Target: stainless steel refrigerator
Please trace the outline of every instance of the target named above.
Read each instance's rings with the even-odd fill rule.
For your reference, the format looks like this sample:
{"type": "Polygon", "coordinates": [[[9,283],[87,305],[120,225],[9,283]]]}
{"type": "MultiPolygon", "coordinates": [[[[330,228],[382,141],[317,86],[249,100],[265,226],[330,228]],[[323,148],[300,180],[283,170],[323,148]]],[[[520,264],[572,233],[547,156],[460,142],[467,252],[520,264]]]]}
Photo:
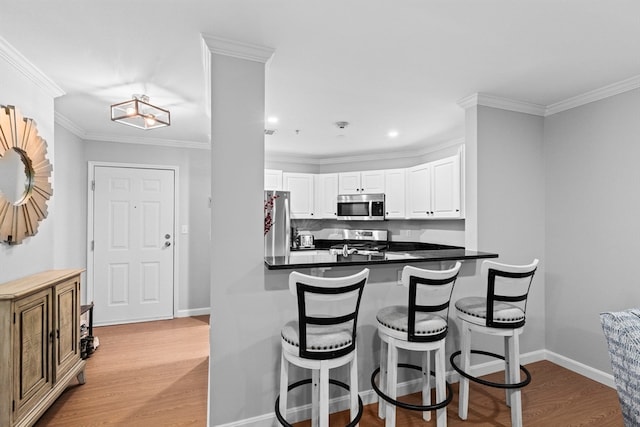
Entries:
{"type": "Polygon", "coordinates": [[[291,236],[290,209],[290,192],[286,191],[280,191],[270,190],[264,192],[265,212],[264,211],[265,219],[264,238],[265,252],[264,250],[265,257],[282,256],[290,256],[291,236]]]}

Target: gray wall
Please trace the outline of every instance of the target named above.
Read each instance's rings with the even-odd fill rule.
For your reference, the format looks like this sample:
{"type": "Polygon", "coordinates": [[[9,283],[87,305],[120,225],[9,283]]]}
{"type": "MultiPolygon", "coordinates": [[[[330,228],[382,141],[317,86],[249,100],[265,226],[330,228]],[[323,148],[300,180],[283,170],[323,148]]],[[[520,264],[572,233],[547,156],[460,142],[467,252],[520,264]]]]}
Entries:
{"type": "MultiPolygon", "coordinates": [[[[57,145],[54,168],[56,175],[54,193],[56,220],[54,249],[50,254],[56,268],[87,268],[87,200],[88,170],[87,165],[89,161],[174,166],[179,168],[178,230],[182,224],[189,227],[189,234],[179,233],[176,237],[177,256],[179,273],[178,292],[178,316],[187,315],[193,310],[199,313],[208,312],[210,291],[209,253],[210,237],[209,199],[210,193],[210,168],[208,152],[196,149],[165,147],[97,141],[84,141],[61,126],[56,124],[55,129],[57,145]]],[[[83,300],[86,301],[87,280],[83,280],[83,300]]]]}
{"type": "MultiPolygon", "coordinates": [[[[178,231],[175,242],[179,273],[178,280],[178,315],[188,314],[189,310],[201,309],[209,307],[210,288],[209,281],[209,265],[206,260],[209,252],[209,211],[208,204],[210,193],[210,176],[206,166],[207,151],[195,149],[95,141],[85,141],[84,162],[79,167],[84,169],[84,176],[87,177],[87,161],[169,166],[177,166],[179,175],[178,198],[178,216],[176,220],[178,231]],[[181,225],[189,225],[189,234],[180,233],[181,225]]],[[[86,218],[86,204],[83,213],[86,218]]]]}
{"type": "Polygon", "coordinates": [[[0,283],[54,268],[54,259],[52,253],[54,249],[54,231],[57,218],[63,214],[57,212],[56,201],[57,183],[56,176],[64,174],[64,170],[58,173],[55,161],[54,122],[54,97],[23,72],[19,71],[5,60],[4,56],[0,56],[0,75],[2,79],[0,86],[0,106],[12,105],[19,109],[23,116],[32,118],[36,121],[39,135],[47,141],[47,156],[54,169],[52,180],[54,194],[48,204],[48,217],[41,221],[36,235],[26,239],[19,245],[8,246],[4,243],[0,244],[0,283]]]}
{"type": "MultiPolygon", "coordinates": [[[[527,324],[521,339],[521,353],[545,349],[545,209],[545,186],[543,149],[544,121],[542,117],[488,107],[478,106],[477,111],[477,234],[478,249],[500,253],[499,262],[518,264],[531,263],[535,257],[541,261],[532,285],[527,307],[527,324]]],[[[486,284],[478,282],[479,292],[484,292],[486,284]]]]}
{"type": "Polygon", "coordinates": [[[550,116],[545,119],[546,197],[546,252],[547,256],[546,345],[548,349],[597,369],[611,373],[609,358],[598,316],[599,312],[637,307],[640,302],[640,285],[634,267],[640,254],[640,222],[637,215],[640,210],[640,168],[637,163],[640,156],[640,88],[550,116]]]}
{"type": "MultiPolygon", "coordinates": [[[[57,124],[55,125],[56,144],[55,160],[56,184],[54,192],[57,216],[56,225],[54,232],[55,238],[54,262],[56,268],[86,268],[87,229],[86,225],[87,195],[86,166],[84,160],[84,141],[57,124]]],[[[83,273],[81,282],[82,286],[81,294],[84,303],[86,301],[87,289],[86,273],[83,273]]]]}

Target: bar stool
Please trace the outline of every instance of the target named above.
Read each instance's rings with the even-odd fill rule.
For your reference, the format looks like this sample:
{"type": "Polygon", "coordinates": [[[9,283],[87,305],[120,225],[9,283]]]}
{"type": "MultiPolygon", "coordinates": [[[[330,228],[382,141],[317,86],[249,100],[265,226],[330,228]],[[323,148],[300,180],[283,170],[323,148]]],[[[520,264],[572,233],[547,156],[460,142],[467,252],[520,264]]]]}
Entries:
{"type": "Polygon", "coordinates": [[[488,261],[482,262],[481,277],[487,280],[487,297],[465,297],[455,302],[457,316],[460,320],[460,334],[461,350],[453,353],[450,358],[451,365],[461,376],[459,386],[459,417],[463,420],[467,419],[469,392],[469,380],[491,387],[503,388],[506,392],[506,404],[511,407],[511,426],[522,426],[521,388],[529,384],[532,376],[525,367],[520,365],[519,356],[519,335],[523,332],[528,294],[539,260],[535,259],[530,265],[511,265],[488,261]],[[500,383],[487,381],[470,375],[470,357],[472,353],[505,360],[505,383],[500,383]],[[471,331],[486,334],[504,337],[504,356],[485,351],[471,349],[471,331]],[[461,366],[456,365],[455,358],[461,354],[461,366]],[[520,370],[525,374],[525,380],[520,381],[520,370]]]}
{"type": "Polygon", "coordinates": [[[457,261],[453,268],[445,270],[429,270],[408,266],[404,267],[402,273],[402,284],[408,288],[408,305],[386,307],[377,312],[378,333],[381,340],[380,365],[371,376],[372,387],[379,397],[378,416],[385,419],[385,427],[395,426],[396,418],[396,406],[406,409],[422,411],[424,420],[429,421],[431,417],[430,410],[436,410],[437,426],[446,426],[446,408],[453,396],[450,385],[446,382],[445,353],[445,340],[448,330],[448,311],[450,299],[461,263],[457,261]],[[414,369],[422,372],[423,383],[422,392],[422,405],[415,405],[397,400],[397,367],[414,369]],[[398,364],[398,348],[406,350],[422,352],[422,367],[404,363],[398,364]],[[431,375],[435,375],[436,403],[431,404],[431,375]],[[430,352],[435,352],[435,373],[431,372],[430,352]],[[376,384],[376,378],[380,372],[380,388],[376,384]]]}
{"type": "Polygon", "coordinates": [[[360,272],[346,277],[330,278],[311,276],[292,271],[289,277],[289,288],[292,294],[297,297],[298,319],[288,322],[281,330],[282,355],[281,360],[280,393],[275,403],[275,411],[278,421],[284,426],[292,426],[286,420],[287,392],[304,384],[312,384],[312,426],[329,427],[329,383],[350,391],[350,411],[351,421],[348,426],[357,426],[363,411],[363,404],[358,393],[358,384],[356,334],[358,314],[361,298],[369,273],[369,269],[364,269],[360,272]],[[288,371],[289,363],[312,371],[312,377],[288,385],[288,371]],[[329,378],[329,369],[349,364],[350,385],[329,378]]]}

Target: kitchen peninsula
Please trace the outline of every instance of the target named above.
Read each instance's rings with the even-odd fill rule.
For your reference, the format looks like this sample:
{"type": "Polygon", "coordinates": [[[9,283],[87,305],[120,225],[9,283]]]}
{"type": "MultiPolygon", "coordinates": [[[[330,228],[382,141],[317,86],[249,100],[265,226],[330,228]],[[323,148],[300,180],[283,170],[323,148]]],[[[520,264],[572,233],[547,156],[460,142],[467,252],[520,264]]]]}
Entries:
{"type": "Polygon", "coordinates": [[[305,250],[291,251],[290,256],[273,256],[265,257],[265,266],[270,270],[276,270],[306,268],[369,265],[408,264],[427,262],[432,262],[497,258],[499,254],[467,250],[463,247],[411,242],[389,242],[387,250],[376,253],[354,253],[344,254],[339,251],[329,249],[336,244],[331,240],[324,241],[318,240],[314,250],[305,250]]]}

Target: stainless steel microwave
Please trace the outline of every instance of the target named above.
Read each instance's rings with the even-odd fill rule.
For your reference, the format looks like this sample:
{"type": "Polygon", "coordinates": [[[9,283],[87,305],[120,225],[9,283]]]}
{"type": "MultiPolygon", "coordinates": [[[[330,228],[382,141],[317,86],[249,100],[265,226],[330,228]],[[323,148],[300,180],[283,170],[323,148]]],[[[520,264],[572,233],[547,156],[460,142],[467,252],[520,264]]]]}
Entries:
{"type": "Polygon", "coordinates": [[[385,220],[385,194],[354,194],[352,195],[338,195],[337,200],[337,220],[385,220]]]}

